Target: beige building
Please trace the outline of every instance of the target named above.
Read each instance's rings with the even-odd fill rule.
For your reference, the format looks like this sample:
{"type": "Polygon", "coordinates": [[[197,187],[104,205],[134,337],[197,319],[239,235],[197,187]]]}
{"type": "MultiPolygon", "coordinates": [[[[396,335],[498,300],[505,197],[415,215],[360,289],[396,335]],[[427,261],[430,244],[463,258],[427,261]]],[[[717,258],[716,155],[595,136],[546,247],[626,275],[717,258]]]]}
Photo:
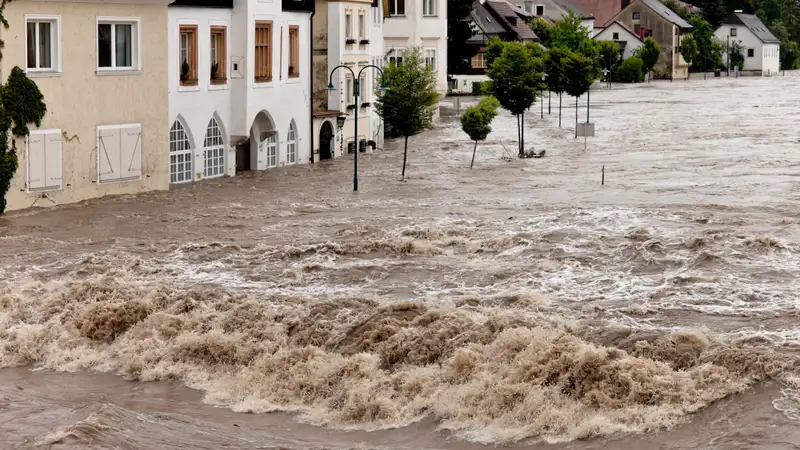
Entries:
{"type": "Polygon", "coordinates": [[[17,140],[19,167],[7,196],[9,210],[69,203],[102,196],[169,188],[168,149],[167,6],[170,0],[60,1],[17,0],[7,4],[5,12],[10,27],[0,30],[5,46],[0,64],[0,75],[5,79],[15,65],[24,68],[43,93],[48,110],[40,128],[32,127],[30,138],[17,140]]]}

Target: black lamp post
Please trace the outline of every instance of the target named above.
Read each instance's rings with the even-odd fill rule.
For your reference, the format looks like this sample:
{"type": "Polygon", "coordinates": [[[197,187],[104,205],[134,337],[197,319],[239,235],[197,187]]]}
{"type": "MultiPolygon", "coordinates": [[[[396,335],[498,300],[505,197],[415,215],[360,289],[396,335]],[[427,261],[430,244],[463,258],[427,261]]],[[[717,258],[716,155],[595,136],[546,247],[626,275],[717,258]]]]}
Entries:
{"type": "MultiPolygon", "coordinates": [[[[332,82],[332,77],[336,70],[340,68],[345,68],[350,72],[354,80],[354,90],[353,94],[354,106],[354,141],[355,145],[354,158],[354,173],[353,186],[354,192],[358,191],[358,154],[360,150],[358,138],[358,111],[360,106],[358,102],[360,87],[359,79],[363,71],[368,68],[375,68],[381,73],[381,85],[378,91],[383,91],[387,90],[385,83],[384,73],[380,67],[371,64],[362,67],[357,76],[349,66],[345,65],[340,65],[332,69],[329,76],[329,81],[328,90],[332,91],[336,89],[332,82]]],[[[343,126],[345,117],[341,117],[343,126]]],[[[339,122],[339,118],[337,118],[337,125],[339,122]]]]}
{"type": "MultiPolygon", "coordinates": [[[[540,98],[541,108],[540,119],[543,119],[543,95],[541,95],[540,98]]],[[[547,75],[548,74],[544,73],[542,75],[542,81],[543,85],[546,81],[547,75]]]]}

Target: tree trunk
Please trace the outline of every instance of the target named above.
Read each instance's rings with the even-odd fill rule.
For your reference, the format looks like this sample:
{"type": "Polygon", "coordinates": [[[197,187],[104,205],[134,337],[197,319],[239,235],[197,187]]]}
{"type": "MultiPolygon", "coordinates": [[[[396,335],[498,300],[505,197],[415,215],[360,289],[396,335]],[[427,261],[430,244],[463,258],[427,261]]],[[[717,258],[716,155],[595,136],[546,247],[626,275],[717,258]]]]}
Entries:
{"type": "Polygon", "coordinates": [[[562,93],[559,93],[559,128],[563,127],[562,126],[562,93]]]}
{"type": "Polygon", "coordinates": [[[517,124],[518,130],[517,128],[518,142],[518,153],[519,155],[519,150],[521,138],[521,127],[520,116],[518,113],[516,116],[517,124]]]}
{"type": "Polygon", "coordinates": [[[405,136],[404,153],[401,182],[405,180],[405,173],[407,157],[408,141],[408,136],[405,136]]]}
{"type": "Polygon", "coordinates": [[[579,107],[578,102],[579,98],[580,97],[576,96],[576,109],[575,128],[575,137],[577,140],[578,134],[578,129],[579,111],[579,107]]]}
{"type": "Polygon", "coordinates": [[[521,139],[519,145],[520,145],[519,152],[520,156],[524,158],[524,111],[521,115],[521,139]]]}
{"type": "Polygon", "coordinates": [[[473,154],[471,163],[470,168],[471,169],[473,168],[476,152],[478,142],[476,139],[473,150],[473,154]]]}

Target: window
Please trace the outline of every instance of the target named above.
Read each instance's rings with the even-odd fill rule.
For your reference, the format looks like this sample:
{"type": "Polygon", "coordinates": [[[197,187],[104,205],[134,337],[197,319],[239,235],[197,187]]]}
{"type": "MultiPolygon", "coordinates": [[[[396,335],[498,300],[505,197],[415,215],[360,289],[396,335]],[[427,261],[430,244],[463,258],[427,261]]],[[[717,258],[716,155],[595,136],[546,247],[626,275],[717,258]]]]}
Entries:
{"type": "Polygon", "coordinates": [[[276,167],[278,163],[277,148],[277,138],[275,134],[273,134],[266,138],[262,143],[266,151],[267,167],[276,167]]]}
{"type": "Polygon", "coordinates": [[[142,156],[141,139],[141,124],[136,124],[124,125],[103,126],[97,127],[98,135],[97,147],[98,151],[98,177],[100,183],[107,183],[137,180],[141,178],[141,160],[142,156]]]}
{"type": "Polygon", "coordinates": [[[179,53],[180,83],[181,86],[196,86],[198,83],[198,60],[197,37],[197,25],[180,25],[180,49],[179,53]]]}
{"type": "Polygon", "coordinates": [[[272,22],[266,21],[256,21],[255,36],[255,82],[268,82],[272,80],[272,22]]]}
{"type": "Polygon", "coordinates": [[[215,178],[224,175],[225,171],[225,153],[224,140],[219,126],[215,118],[212,118],[209,123],[204,141],[204,176],[207,178],[215,178]]]}
{"type": "Polygon", "coordinates": [[[532,14],[534,10],[534,3],[531,1],[525,1],[524,4],[524,10],[527,12],[532,14]]]}
{"type": "Polygon", "coordinates": [[[436,60],[436,49],[425,49],[425,63],[427,68],[431,71],[437,71],[436,60]]]}
{"type": "Polygon", "coordinates": [[[359,80],[359,92],[360,100],[362,104],[368,102],[368,94],[369,92],[367,84],[367,78],[365,74],[362,74],[359,80]]]}
{"type": "Polygon", "coordinates": [[[289,131],[287,137],[287,164],[293,164],[297,162],[297,137],[296,128],[293,120],[290,125],[289,131]]]}
{"type": "Polygon", "coordinates": [[[640,20],[640,12],[632,12],[632,20],[640,20]]]}
{"type": "Polygon", "coordinates": [[[373,27],[375,27],[379,28],[382,20],[380,9],[377,5],[377,2],[374,2],[372,8],[371,6],[372,18],[372,23],[373,27]]]}
{"type": "Polygon", "coordinates": [[[754,57],[754,49],[750,48],[752,49],[748,49],[748,57],[754,57]]]}
{"type": "Polygon", "coordinates": [[[27,186],[29,192],[41,191],[58,190],[62,188],[62,167],[61,163],[62,153],[62,141],[61,130],[32,130],[27,138],[27,186]]]}
{"type": "Polygon", "coordinates": [[[545,8],[544,5],[536,5],[536,9],[535,14],[537,16],[544,16],[545,12],[545,8]]]}
{"type": "Polygon", "coordinates": [[[346,40],[348,40],[352,39],[352,21],[351,19],[352,17],[350,13],[347,13],[345,17],[345,36],[346,40]]]}
{"type": "Polygon", "coordinates": [[[423,16],[425,16],[432,17],[437,15],[436,4],[436,0],[423,0],[423,16]]]}
{"type": "Polygon", "coordinates": [[[402,65],[403,61],[403,50],[401,49],[393,49],[389,52],[389,56],[388,59],[390,64],[394,63],[399,66],[400,65],[402,65]]]}
{"type": "Polygon", "coordinates": [[[126,20],[98,19],[97,32],[98,69],[102,71],[115,70],[137,70],[139,66],[139,45],[138,20],[126,20]]]}
{"type": "Polygon", "coordinates": [[[737,28],[733,27],[735,28],[730,28],[730,36],[732,37],[736,37],[737,35],[737,28]]]}
{"type": "Polygon", "coordinates": [[[405,0],[389,0],[389,16],[405,16],[405,0]]]}
{"type": "Polygon", "coordinates": [[[26,21],[26,67],[28,72],[44,71],[55,72],[59,71],[59,60],[58,55],[60,41],[58,31],[59,17],[38,17],[27,16],[26,21]]]}
{"type": "Polygon", "coordinates": [[[182,123],[180,120],[176,120],[171,127],[169,137],[169,151],[170,183],[183,183],[192,181],[192,149],[189,140],[182,123]]]}
{"type": "Polygon", "coordinates": [[[299,77],[300,69],[300,61],[299,26],[289,26],[289,77],[299,77]]]}
{"type": "Polygon", "coordinates": [[[473,68],[485,68],[487,67],[486,62],[485,53],[478,53],[472,57],[471,66],[473,68]]]}
{"type": "Polygon", "coordinates": [[[619,40],[619,32],[613,32],[612,35],[612,40],[619,40]]]}
{"type": "Polygon", "coordinates": [[[345,93],[345,97],[344,101],[346,108],[353,104],[354,87],[353,82],[353,78],[349,76],[346,76],[346,80],[345,87],[346,85],[345,93]]]}
{"type": "Polygon", "coordinates": [[[220,85],[227,83],[227,47],[226,43],[227,33],[225,26],[212,26],[210,29],[210,78],[211,84],[220,85]]]}
{"type": "Polygon", "coordinates": [[[363,14],[359,14],[359,36],[362,41],[369,39],[367,38],[366,29],[366,18],[364,14],[362,13],[363,14]]]}

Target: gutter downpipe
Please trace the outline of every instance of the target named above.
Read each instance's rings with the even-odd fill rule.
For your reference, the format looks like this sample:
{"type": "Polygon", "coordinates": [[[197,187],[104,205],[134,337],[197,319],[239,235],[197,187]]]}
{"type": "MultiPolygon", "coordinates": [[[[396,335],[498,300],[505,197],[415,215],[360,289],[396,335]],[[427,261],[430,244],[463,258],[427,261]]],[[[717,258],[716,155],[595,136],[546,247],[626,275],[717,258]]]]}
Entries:
{"type": "Polygon", "coordinates": [[[314,82],[313,69],[313,19],[315,15],[315,5],[309,19],[309,86],[310,90],[309,93],[310,105],[309,112],[310,156],[310,161],[312,165],[314,162],[314,155],[313,151],[314,141],[314,130],[313,126],[314,122],[313,109],[313,86],[314,82]]]}

